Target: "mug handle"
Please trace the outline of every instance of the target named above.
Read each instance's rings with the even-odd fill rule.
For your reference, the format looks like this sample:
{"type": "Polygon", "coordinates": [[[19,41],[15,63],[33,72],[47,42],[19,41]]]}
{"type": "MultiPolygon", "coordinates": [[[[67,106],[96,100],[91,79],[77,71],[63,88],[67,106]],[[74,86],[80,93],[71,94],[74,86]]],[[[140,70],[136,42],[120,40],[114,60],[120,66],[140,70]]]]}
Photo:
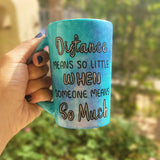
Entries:
{"type": "MultiPolygon", "coordinates": [[[[48,112],[53,115],[55,115],[55,111],[54,102],[46,101],[42,102],[38,102],[37,104],[42,108],[48,112]]],[[[48,44],[48,40],[47,35],[39,44],[32,54],[30,58],[28,59],[27,64],[30,64],[32,61],[32,57],[35,53],[43,50],[45,46],[49,45],[48,44]]]]}

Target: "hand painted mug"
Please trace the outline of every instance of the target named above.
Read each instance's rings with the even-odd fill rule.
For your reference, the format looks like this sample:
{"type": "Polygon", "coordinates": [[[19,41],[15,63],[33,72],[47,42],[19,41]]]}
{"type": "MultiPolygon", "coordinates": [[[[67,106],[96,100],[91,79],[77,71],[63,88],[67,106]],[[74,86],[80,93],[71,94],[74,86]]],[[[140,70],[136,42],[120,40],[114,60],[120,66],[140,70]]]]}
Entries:
{"type": "Polygon", "coordinates": [[[47,28],[47,35],[45,39],[40,43],[35,52],[42,50],[47,44],[49,48],[50,65],[52,78],[53,98],[53,102],[39,102],[38,104],[45,110],[54,115],[57,125],[67,128],[80,129],[95,128],[107,125],[110,120],[110,107],[111,85],[112,56],[112,39],[113,27],[111,22],[103,20],[95,19],[71,19],[67,20],[63,20],[54,22],[49,24],[47,28]]]}

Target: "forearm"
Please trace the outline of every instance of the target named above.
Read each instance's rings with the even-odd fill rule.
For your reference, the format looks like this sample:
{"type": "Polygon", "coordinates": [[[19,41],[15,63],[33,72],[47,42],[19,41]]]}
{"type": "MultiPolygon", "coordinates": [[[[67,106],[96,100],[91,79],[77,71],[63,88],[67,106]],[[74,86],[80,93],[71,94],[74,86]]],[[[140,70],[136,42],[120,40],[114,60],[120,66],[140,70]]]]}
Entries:
{"type": "Polygon", "coordinates": [[[9,139],[8,139],[4,136],[0,136],[0,156],[1,154],[9,141],[9,139]]]}
{"type": "Polygon", "coordinates": [[[6,146],[8,142],[5,138],[4,140],[5,137],[4,136],[1,140],[0,138],[0,156],[6,146]]]}
{"type": "Polygon", "coordinates": [[[5,128],[1,126],[0,129],[0,155],[1,155],[8,142],[9,142],[12,137],[9,131],[5,131],[5,128]]]}

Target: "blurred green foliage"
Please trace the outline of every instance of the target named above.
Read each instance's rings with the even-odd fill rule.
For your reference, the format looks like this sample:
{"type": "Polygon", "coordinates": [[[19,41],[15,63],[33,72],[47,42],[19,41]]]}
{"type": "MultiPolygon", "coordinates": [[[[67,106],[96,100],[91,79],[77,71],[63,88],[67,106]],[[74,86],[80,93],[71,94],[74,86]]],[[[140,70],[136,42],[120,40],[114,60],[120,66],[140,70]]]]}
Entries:
{"type": "Polygon", "coordinates": [[[156,160],[159,160],[156,154],[157,150],[156,146],[149,140],[135,132],[137,126],[131,121],[125,120],[122,118],[111,118],[111,124],[105,127],[85,130],[76,130],[61,128],[56,125],[52,116],[45,112],[29,126],[22,130],[19,134],[14,137],[8,145],[2,156],[0,160],[63,160],[147,160],[152,157],[157,158],[156,160]]]}

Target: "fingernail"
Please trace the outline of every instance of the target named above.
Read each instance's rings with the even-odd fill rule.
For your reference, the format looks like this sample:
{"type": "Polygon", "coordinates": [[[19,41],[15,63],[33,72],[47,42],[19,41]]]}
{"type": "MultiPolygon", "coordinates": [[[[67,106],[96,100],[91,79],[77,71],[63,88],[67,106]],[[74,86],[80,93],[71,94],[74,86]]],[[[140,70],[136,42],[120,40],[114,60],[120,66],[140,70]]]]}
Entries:
{"type": "Polygon", "coordinates": [[[26,95],[25,98],[29,103],[32,99],[32,96],[30,95],[26,95]]]}
{"type": "Polygon", "coordinates": [[[39,64],[43,61],[43,57],[41,56],[37,56],[38,64],[39,64]]]}
{"type": "Polygon", "coordinates": [[[42,33],[41,32],[39,33],[34,37],[37,38],[38,38],[42,37],[42,33]]]}

